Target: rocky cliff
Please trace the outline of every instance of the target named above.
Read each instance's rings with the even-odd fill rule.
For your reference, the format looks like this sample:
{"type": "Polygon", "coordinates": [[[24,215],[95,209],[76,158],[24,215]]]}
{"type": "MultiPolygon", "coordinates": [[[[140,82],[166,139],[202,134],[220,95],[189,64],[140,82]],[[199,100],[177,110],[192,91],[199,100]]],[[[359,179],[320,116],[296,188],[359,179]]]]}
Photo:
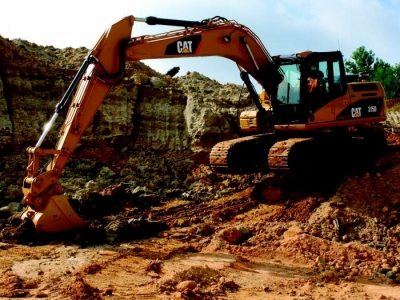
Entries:
{"type": "MultiPolygon", "coordinates": [[[[99,183],[107,172],[107,184],[129,179],[140,185],[151,180],[152,184],[164,188],[187,188],[187,170],[194,167],[198,163],[206,162],[208,152],[216,142],[236,136],[238,103],[241,110],[251,105],[251,101],[247,93],[239,100],[240,86],[232,84],[222,85],[196,72],[181,75],[173,78],[159,73],[140,62],[126,62],[126,75],[120,84],[112,88],[77,148],[64,173],[63,180],[66,185],[70,184],[69,178],[76,178],[70,190],[82,188],[87,181],[93,180],[99,183]]],[[[50,46],[44,47],[22,40],[9,40],[0,37],[0,144],[2,160],[0,167],[0,199],[6,202],[20,198],[20,184],[25,175],[27,157],[24,149],[28,146],[34,146],[42,132],[44,126],[53,114],[55,106],[61,99],[88,51],[84,48],[74,49],[70,48],[58,49],[50,46]]],[[[42,147],[53,147],[58,137],[58,129],[64,120],[60,116],[55,127],[45,141],[42,147]]]]}

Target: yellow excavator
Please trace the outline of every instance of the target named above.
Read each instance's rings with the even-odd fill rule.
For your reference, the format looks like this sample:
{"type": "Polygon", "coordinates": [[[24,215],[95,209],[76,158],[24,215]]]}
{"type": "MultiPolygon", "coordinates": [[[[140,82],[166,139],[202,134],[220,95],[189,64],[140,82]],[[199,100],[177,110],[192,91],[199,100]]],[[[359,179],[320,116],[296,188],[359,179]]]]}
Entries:
{"type": "Polygon", "coordinates": [[[210,164],[214,169],[235,172],[267,164],[270,169],[291,169],[292,156],[310,155],[306,147],[299,147],[300,151],[293,151],[297,146],[309,143],[322,131],[345,131],[350,127],[385,121],[384,90],[379,82],[367,82],[347,83],[341,52],[303,52],[288,56],[271,56],[253,31],[235,21],[219,17],[198,21],[163,19],[154,17],[140,18],[129,15],[107,29],[85,59],[68,89],[56,107],[54,114],[46,126],[36,145],[27,149],[28,157],[27,175],[23,182],[23,191],[26,207],[22,213],[22,218],[32,220],[38,232],[57,232],[85,226],[85,221],[76,213],[63,193],[59,179],[66,164],[112,85],[118,84],[124,73],[125,62],[145,59],[214,56],[224,57],[235,62],[258,110],[241,112],[240,127],[245,136],[229,141],[223,141],[214,146],[210,154],[210,164]],[[135,22],[144,22],[150,25],[166,25],[175,26],[179,29],[160,34],[130,37],[135,22]],[[60,137],[54,149],[42,149],[41,145],[61,112],[67,107],[69,103],[65,120],[60,130],[60,137]],[[261,96],[257,94],[250,80],[249,74],[263,89],[261,96]],[[40,165],[40,159],[45,156],[51,159],[43,169],[40,165]]]}
{"type": "MultiPolygon", "coordinates": [[[[342,55],[340,51],[326,52],[316,52],[306,51],[287,56],[278,55],[271,58],[273,62],[283,76],[283,80],[269,94],[264,89],[260,95],[256,111],[246,111],[241,113],[240,122],[241,131],[250,135],[237,139],[221,142],[214,146],[210,154],[211,163],[215,170],[230,172],[240,172],[244,170],[253,170],[257,167],[267,167],[271,170],[284,170],[289,171],[308,167],[312,170],[311,164],[323,164],[329,160],[328,149],[331,156],[337,156],[334,151],[352,151],[352,149],[342,149],[346,146],[351,147],[350,139],[355,138],[369,140],[364,145],[384,145],[385,139],[382,128],[378,123],[386,120],[385,95],[382,85],[378,82],[370,82],[365,80],[365,76],[360,76],[360,80],[349,82],[353,76],[346,75],[342,55]],[[270,133],[266,133],[268,128],[272,129],[270,133]]],[[[247,74],[241,74],[250,91],[252,91],[251,83],[247,80],[247,74]]],[[[258,96],[253,94],[253,100],[258,96]]]]}

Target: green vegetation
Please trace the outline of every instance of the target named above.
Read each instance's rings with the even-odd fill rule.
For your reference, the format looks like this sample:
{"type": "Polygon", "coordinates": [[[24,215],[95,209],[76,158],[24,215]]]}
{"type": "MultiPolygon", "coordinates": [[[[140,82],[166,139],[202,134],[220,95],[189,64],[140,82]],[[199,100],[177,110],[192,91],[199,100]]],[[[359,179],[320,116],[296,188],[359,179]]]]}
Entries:
{"type": "Polygon", "coordinates": [[[351,60],[345,60],[346,72],[352,74],[357,74],[361,72],[368,72],[369,74],[370,80],[377,81],[381,82],[385,90],[387,100],[395,98],[400,97],[400,63],[398,63],[393,66],[379,58],[375,58],[375,54],[372,50],[368,50],[363,46],[361,46],[352,53],[351,60]]]}

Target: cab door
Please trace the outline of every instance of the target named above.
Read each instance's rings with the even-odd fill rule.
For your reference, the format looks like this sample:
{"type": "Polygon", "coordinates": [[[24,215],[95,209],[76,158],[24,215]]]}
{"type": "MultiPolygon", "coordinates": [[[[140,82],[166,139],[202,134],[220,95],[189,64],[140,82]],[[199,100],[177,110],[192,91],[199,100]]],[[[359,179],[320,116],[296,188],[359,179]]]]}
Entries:
{"type": "MultiPolygon", "coordinates": [[[[341,52],[320,52],[308,55],[314,57],[306,58],[310,60],[306,63],[319,74],[319,80],[318,89],[315,94],[306,96],[310,102],[310,117],[308,121],[310,123],[334,122],[336,120],[337,114],[342,109],[337,109],[344,105],[348,105],[347,101],[348,97],[346,97],[347,87],[343,62],[341,52]]],[[[303,90],[307,90],[305,86],[303,90]]]]}

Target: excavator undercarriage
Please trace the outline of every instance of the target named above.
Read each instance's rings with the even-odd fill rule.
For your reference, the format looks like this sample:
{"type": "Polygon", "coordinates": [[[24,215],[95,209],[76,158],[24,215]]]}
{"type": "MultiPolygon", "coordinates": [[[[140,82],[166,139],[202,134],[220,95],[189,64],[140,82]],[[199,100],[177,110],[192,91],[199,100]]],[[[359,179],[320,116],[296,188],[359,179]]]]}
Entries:
{"type": "Polygon", "coordinates": [[[271,171],[298,174],[314,172],[318,173],[324,171],[336,171],[340,169],[346,169],[358,163],[366,163],[375,158],[386,149],[386,138],[382,127],[379,123],[372,125],[329,132],[322,132],[290,138],[287,134],[269,133],[243,137],[218,143],[212,148],[210,155],[210,165],[214,171],[222,173],[243,173],[259,171],[271,171]]]}

